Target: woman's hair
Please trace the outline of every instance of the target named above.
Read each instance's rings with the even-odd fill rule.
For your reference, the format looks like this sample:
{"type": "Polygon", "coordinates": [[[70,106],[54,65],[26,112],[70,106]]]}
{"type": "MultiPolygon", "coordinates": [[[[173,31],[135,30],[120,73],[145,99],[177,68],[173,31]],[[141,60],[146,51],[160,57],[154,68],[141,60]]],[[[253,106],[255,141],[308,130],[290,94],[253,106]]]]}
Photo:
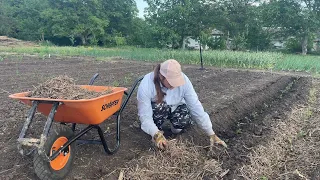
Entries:
{"type": "Polygon", "coordinates": [[[154,72],[154,82],[157,94],[157,102],[158,104],[162,102],[165,95],[166,95],[161,89],[160,82],[161,84],[160,75],[160,64],[159,64],[155,67],[154,72]]]}

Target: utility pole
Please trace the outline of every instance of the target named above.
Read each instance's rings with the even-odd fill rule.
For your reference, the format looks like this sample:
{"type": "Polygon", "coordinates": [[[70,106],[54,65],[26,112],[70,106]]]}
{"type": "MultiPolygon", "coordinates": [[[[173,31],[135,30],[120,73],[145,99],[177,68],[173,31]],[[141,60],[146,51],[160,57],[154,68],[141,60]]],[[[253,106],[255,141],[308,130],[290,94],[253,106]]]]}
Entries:
{"type": "Polygon", "coordinates": [[[203,62],[202,51],[201,42],[201,38],[199,38],[200,52],[200,56],[201,66],[200,70],[204,70],[203,66],[203,62]]]}

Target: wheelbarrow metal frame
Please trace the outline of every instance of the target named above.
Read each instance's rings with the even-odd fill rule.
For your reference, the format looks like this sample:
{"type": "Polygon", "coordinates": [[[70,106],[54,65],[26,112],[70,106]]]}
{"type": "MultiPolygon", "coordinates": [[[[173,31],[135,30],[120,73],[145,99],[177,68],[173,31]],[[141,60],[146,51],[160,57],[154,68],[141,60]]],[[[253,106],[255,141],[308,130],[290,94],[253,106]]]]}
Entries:
{"type": "MultiPolygon", "coordinates": [[[[32,106],[29,112],[18,139],[18,148],[19,152],[23,155],[27,155],[32,153],[33,149],[27,153],[23,150],[22,146],[30,146],[38,148],[38,153],[46,156],[44,149],[44,145],[45,143],[54,120],[54,116],[57,111],[59,105],[63,104],[58,101],[47,101],[35,100],[32,102],[32,106]],[[33,119],[38,106],[41,103],[46,103],[53,104],[50,112],[48,116],[42,133],[40,139],[30,138],[25,138],[26,134],[33,119]]],[[[125,93],[126,97],[124,101],[121,105],[119,110],[112,115],[117,115],[117,122],[116,127],[117,125],[116,136],[116,146],[112,149],[109,148],[104,136],[103,132],[99,125],[89,125],[71,138],[61,147],[48,158],[48,162],[54,160],[60,153],[64,152],[71,143],[77,142],[83,144],[102,144],[106,153],[111,155],[115,153],[119,149],[120,143],[120,125],[121,115],[123,111],[134,91],[138,84],[143,78],[143,76],[137,79],[128,93],[125,90],[124,95],[125,93]],[[92,129],[96,129],[99,134],[100,140],[79,140],[83,135],[92,130],[92,129]]],[[[96,73],[91,79],[89,85],[93,85],[94,81],[98,76],[96,73]]],[[[75,131],[76,123],[72,123],[72,130],[75,131]]]]}

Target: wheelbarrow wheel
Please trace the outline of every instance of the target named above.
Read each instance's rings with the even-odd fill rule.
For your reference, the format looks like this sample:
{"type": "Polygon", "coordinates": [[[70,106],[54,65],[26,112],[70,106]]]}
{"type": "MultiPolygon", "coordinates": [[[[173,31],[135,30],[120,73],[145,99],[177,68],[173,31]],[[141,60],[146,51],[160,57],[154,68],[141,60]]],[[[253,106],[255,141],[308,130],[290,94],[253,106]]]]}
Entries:
{"type": "Polygon", "coordinates": [[[56,158],[52,161],[48,161],[48,157],[51,155],[68,141],[74,134],[74,132],[68,126],[64,125],[58,125],[56,128],[52,129],[50,133],[44,146],[45,153],[46,155],[36,152],[33,160],[35,172],[40,179],[64,179],[67,175],[71,169],[73,160],[75,155],[75,143],[73,143],[62,153],[56,158]]]}

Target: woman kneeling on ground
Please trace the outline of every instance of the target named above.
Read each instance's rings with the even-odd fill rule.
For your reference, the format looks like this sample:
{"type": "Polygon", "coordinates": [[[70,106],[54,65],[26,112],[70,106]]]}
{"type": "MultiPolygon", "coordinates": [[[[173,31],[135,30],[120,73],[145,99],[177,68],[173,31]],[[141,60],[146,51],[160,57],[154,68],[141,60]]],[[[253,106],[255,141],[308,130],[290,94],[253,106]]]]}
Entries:
{"type": "Polygon", "coordinates": [[[156,66],[153,72],[146,74],[140,84],[138,90],[137,98],[138,102],[138,115],[141,122],[141,129],[146,133],[152,136],[156,146],[160,149],[167,149],[167,141],[164,135],[163,136],[162,126],[167,119],[171,122],[171,130],[173,134],[178,134],[191,124],[191,116],[202,130],[204,130],[210,139],[210,145],[219,144],[227,147],[226,143],[219,138],[214,132],[212,128],[212,124],[209,115],[205,112],[203,107],[199,100],[197,95],[190,80],[181,70],[181,65],[176,60],[170,59],[156,66]]]}

